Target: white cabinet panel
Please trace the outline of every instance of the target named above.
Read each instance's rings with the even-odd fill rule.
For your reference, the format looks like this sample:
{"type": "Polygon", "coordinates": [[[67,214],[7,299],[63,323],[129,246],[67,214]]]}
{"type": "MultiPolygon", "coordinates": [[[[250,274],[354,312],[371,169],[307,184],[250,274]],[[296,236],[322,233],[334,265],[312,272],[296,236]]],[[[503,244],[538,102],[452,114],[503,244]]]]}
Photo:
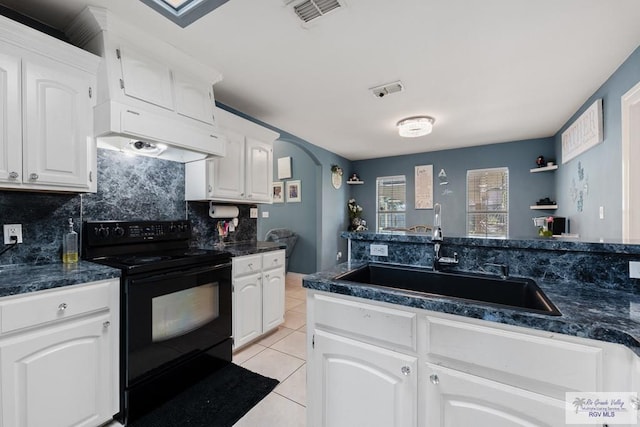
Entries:
{"type": "Polygon", "coordinates": [[[124,93],[128,96],[165,108],[169,110],[173,110],[173,99],[172,92],[171,71],[168,66],[145,55],[139,51],[128,47],[121,46],[119,49],[124,89],[124,93]]]}
{"type": "Polygon", "coordinates": [[[175,98],[175,109],[178,114],[188,117],[210,124],[214,124],[213,115],[214,102],[212,86],[201,81],[191,77],[184,73],[173,70],[175,98]]]}
{"type": "Polygon", "coordinates": [[[272,145],[252,138],[246,138],[246,154],[247,158],[246,167],[246,183],[245,188],[246,196],[249,200],[267,202],[271,202],[271,184],[273,172],[272,149],[272,145]]]}
{"type": "Polygon", "coordinates": [[[427,426],[451,427],[472,426],[513,427],[555,427],[565,425],[565,402],[518,388],[431,364],[426,364],[424,379],[426,383],[426,404],[423,409],[427,426]]]}
{"type": "Polygon", "coordinates": [[[208,160],[210,167],[214,169],[209,173],[210,180],[209,185],[211,198],[218,198],[238,199],[243,198],[245,194],[245,151],[244,136],[236,132],[231,131],[227,131],[226,154],[224,158],[219,158],[208,160]]]}
{"type": "Polygon", "coordinates": [[[93,140],[90,136],[91,110],[90,90],[94,86],[91,77],[63,64],[41,58],[36,60],[23,60],[25,150],[24,167],[25,179],[30,183],[68,186],[89,189],[90,183],[88,160],[93,140]]]}
{"type": "Polygon", "coordinates": [[[263,280],[262,284],[263,288],[263,316],[262,323],[263,333],[275,328],[284,322],[285,300],[285,271],[283,266],[263,271],[263,280]]]}
{"type": "MultiPolygon", "coordinates": [[[[21,108],[20,57],[5,53],[0,51],[0,182],[6,182],[18,185],[22,179],[22,147],[21,108]]],[[[6,47],[0,43],[0,49],[4,51],[6,47]]]]}
{"type": "Polygon", "coordinates": [[[262,334],[262,288],[261,284],[262,276],[260,273],[238,278],[233,280],[234,294],[233,320],[234,343],[234,347],[239,347],[259,336],[262,334]]]}
{"type": "Polygon", "coordinates": [[[351,427],[356,426],[379,427],[405,427],[416,426],[417,386],[417,358],[388,350],[318,330],[314,330],[314,345],[310,352],[309,381],[313,389],[311,394],[319,400],[307,410],[312,411],[308,417],[310,427],[351,427]]]}

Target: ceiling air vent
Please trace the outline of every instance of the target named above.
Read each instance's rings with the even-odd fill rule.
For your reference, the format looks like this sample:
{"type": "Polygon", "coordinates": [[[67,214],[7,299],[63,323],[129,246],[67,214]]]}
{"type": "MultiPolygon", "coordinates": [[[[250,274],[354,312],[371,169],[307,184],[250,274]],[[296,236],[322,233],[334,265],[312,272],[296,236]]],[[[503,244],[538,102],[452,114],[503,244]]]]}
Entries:
{"type": "Polygon", "coordinates": [[[368,90],[372,91],[373,95],[379,98],[383,98],[387,95],[403,91],[404,87],[401,81],[397,81],[395,82],[389,83],[371,88],[368,90]]]}
{"type": "Polygon", "coordinates": [[[293,8],[297,16],[306,23],[323,16],[330,12],[339,8],[342,6],[337,0],[307,0],[294,6],[293,8]]]}

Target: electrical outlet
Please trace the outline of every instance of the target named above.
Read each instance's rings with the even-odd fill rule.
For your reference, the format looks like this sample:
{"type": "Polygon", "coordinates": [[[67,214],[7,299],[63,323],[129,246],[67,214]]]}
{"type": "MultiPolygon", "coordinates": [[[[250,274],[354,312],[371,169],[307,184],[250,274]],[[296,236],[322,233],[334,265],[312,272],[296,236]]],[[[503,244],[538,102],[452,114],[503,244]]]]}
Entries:
{"type": "Polygon", "coordinates": [[[258,218],[258,208],[250,208],[250,218],[258,218]]]}
{"type": "Polygon", "coordinates": [[[336,256],[336,260],[339,261],[342,257],[342,252],[340,251],[338,251],[336,256]]]}
{"type": "Polygon", "coordinates": [[[269,211],[263,211],[262,214],[262,218],[269,218],[269,211]]]}
{"type": "Polygon", "coordinates": [[[4,224],[4,244],[10,244],[14,242],[10,238],[14,236],[17,237],[17,243],[23,243],[22,234],[22,228],[21,224],[4,224]]]}
{"type": "Polygon", "coordinates": [[[629,277],[632,278],[640,278],[640,261],[630,261],[629,264],[629,277]]]}
{"type": "Polygon", "coordinates": [[[370,255],[375,256],[388,256],[388,246],[383,244],[371,244],[370,247],[370,255]]]}

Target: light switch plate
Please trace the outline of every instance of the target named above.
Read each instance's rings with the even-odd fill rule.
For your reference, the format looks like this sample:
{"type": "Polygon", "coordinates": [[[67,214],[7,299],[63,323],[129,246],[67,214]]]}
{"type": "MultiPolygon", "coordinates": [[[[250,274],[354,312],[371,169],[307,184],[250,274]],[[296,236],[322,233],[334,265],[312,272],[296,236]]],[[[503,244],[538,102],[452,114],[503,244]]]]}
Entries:
{"type": "Polygon", "coordinates": [[[629,277],[632,278],[640,278],[640,261],[630,261],[629,264],[629,277]]]}
{"type": "Polygon", "coordinates": [[[263,211],[262,214],[262,218],[269,218],[269,212],[267,211],[263,211]]]}

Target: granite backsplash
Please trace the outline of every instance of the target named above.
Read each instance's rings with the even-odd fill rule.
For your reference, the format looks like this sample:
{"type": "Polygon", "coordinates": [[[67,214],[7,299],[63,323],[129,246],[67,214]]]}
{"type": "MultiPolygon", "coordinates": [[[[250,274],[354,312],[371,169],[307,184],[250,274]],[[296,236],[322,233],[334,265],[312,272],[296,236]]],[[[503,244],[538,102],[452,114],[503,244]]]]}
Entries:
{"type": "MultiPolygon", "coordinates": [[[[184,202],[184,164],[142,156],[128,156],[120,152],[98,149],[97,193],[93,194],[65,194],[11,191],[0,191],[0,224],[22,224],[24,242],[0,256],[0,265],[56,262],[60,260],[62,236],[66,229],[67,219],[71,216],[76,224],[76,231],[80,232],[80,225],[83,220],[165,220],[190,219],[193,224],[193,246],[208,247],[220,241],[217,229],[217,219],[210,218],[208,214],[209,206],[208,202],[184,202]]],[[[238,229],[224,238],[224,242],[255,241],[257,236],[257,219],[249,217],[250,205],[236,205],[240,208],[238,229]]]]}

